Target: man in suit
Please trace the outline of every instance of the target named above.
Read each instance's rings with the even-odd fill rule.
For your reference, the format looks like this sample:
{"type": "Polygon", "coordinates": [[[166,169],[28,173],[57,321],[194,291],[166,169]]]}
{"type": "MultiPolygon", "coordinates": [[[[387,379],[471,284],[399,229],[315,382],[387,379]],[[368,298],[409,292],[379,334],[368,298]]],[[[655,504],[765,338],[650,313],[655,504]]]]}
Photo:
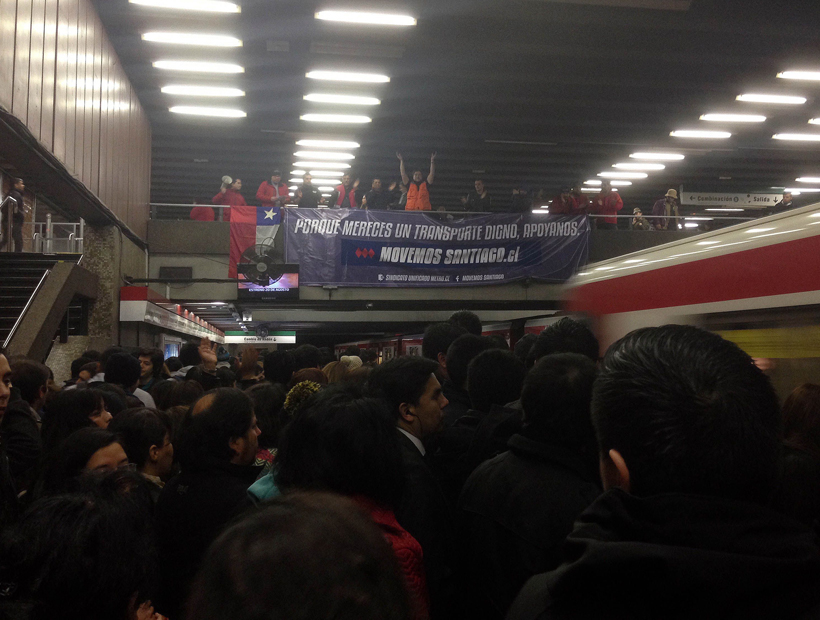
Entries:
{"type": "Polygon", "coordinates": [[[451,512],[443,492],[427,461],[427,452],[423,441],[441,430],[444,418],[443,409],[448,402],[435,375],[438,366],[437,362],[421,357],[400,357],[378,367],[371,373],[368,384],[371,395],[385,400],[396,419],[405,471],[405,487],[396,515],[399,523],[413,535],[422,546],[431,598],[431,617],[447,617],[454,570],[455,551],[453,541],[451,512]]]}

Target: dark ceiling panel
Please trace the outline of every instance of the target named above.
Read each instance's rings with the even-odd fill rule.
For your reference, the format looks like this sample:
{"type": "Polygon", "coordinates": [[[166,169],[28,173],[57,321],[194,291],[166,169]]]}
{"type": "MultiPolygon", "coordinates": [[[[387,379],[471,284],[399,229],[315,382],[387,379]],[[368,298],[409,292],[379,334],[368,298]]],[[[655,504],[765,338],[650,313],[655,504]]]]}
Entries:
{"type": "Polygon", "coordinates": [[[796,176],[820,174],[820,151],[816,146],[775,142],[770,137],[777,131],[809,131],[808,118],[819,115],[820,85],[776,80],[776,72],[789,68],[818,68],[820,3],[773,3],[766,0],[473,0],[368,2],[382,10],[405,10],[420,19],[417,27],[397,30],[331,24],[314,20],[314,10],[335,4],[308,0],[241,0],[241,15],[182,14],[131,5],[125,0],[97,0],[96,4],[126,70],[153,124],[154,146],[152,197],[155,202],[190,202],[213,196],[224,173],[243,179],[247,199],[275,166],[290,173],[296,139],[307,136],[352,138],[361,143],[353,171],[367,185],[373,177],[398,178],[397,149],[402,151],[411,166],[426,166],[430,151],[438,151],[434,203],[456,208],[479,174],[499,204],[507,202],[514,186],[523,183],[554,193],[563,185],[592,177],[636,151],[654,148],[682,150],[688,159],[621,191],[628,206],[644,206],[679,184],[711,191],[749,191],[794,184],[796,176]],[[170,82],[236,86],[247,92],[240,105],[249,115],[242,120],[190,119],[168,113],[168,106],[203,102],[160,94],[159,87],[170,82]],[[299,120],[302,113],[324,109],[301,99],[309,91],[326,91],[371,94],[383,102],[367,112],[374,122],[359,128],[316,127],[299,120]],[[705,125],[697,119],[704,112],[759,110],[771,118],[763,125],[735,127],[736,137],[721,143],[680,141],[668,136],[671,130],[705,125]],[[216,32],[241,36],[245,47],[218,52],[144,43],[139,33],[149,30],[216,32]],[[238,62],[247,68],[243,75],[216,78],[157,71],[150,62],[162,58],[238,62]],[[319,68],[380,71],[392,76],[387,85],[338,87],[305,79],[305,72],[319,68]],[[735,95],[753,90],[782,91],[808,96],[810,104],[787,109],[736,103],[735,95]]]}

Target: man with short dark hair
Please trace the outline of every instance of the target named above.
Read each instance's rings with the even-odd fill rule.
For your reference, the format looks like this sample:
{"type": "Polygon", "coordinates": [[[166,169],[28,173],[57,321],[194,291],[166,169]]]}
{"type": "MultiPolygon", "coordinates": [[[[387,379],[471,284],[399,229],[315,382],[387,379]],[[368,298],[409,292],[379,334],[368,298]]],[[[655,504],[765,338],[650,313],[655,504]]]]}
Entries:
{"type": "Polygon", "coordinates": [[[565,317],[543,330],[536,340],[528,354],[527,361],[528,367],[532,367],[537,361],[546,355],[558,353],[575,353],[583,355],[589,358],[593,361],[597,361],[599,356],[599,344],[593,333],[583,324],[569,317],[565,317]]]}
{"type": "Polygon", "coordinates": [[[436,611],[446,604],[442,599],[448,586],[452,583],[453,569],[456,560],[452,532],[452,517],[444,494],[425,458],[427,453],[423,440],[428,439],[441,430],[443,422],[443,408],[447,403],[435,374],[437,363],[422,357],[399,357],[375,368],[369,376],[368,387],[370,395],[386,401],[396,419],[405,470],[405,487],[400,505],[395,512],[399,522],[421,544],[424,551],[424,561],[431,598],[431,615],[436,618],[436,611]]]}
{"type": "Polygon", "coordinates": [[[469,411],[471,404],[467,388],[468,367],[470,363],[477,355],[493,346],[491,341],[487,338],[467,333],[458,337],[448,348],[446,359],[446,366],[449,380],[445,382],[446,387],[445,395],[451,395],[453,399],[445,410],[445,425],[451,427],[458,419],[469,411]]]}
{"type": "Polygon", "coordinates": [[[448,378],[446,363],[447,352],[451,344],[460,336],[468,332],[462,327],[450,322],[430,324],[425,330],[422,342],[422,356],[428,359],[435,361],[439,364],[439,368],[436,372],[437,376],[442,383],[446,396],[447,388],[445,384],[448,378]]]}
{"type": "Polygon", "coordinates": [[[10,403],[0,423],[0,434],[8,458],[10,471],[18,492],[26,491],[33,481],[43,448],[40,432],[41,421],[40,412],[45,402],[50,374],[48,367],[32,360],[22,360],[14,363],[11,368],[11,383],[19,393],[20,399],[10,403]]]}
{"type": "Polygon", "coordinates": [[[173,447],[170,436],[170,422],[164,415],[149,409],[131,409],[122,412],[115,417],[109,425],[108,430],[118,435],[129,462],[134,464],[138,472],[149,481],[152,498],[156,502],[163,487],[173,468],[173,447]]]}
{"type": "Polygon", "coordinates": [[[217,343],[211,343],[208,338],[202,338],[199,343],[187,342],[180,348],[179,361],[183,366],[172,374],[171,378],[178,381],[193,380],[199,382],[205,391],[217,388],[219,383],[216,377],[217,353],[217,343]]]}
{"type": "Polygon", "coordinates": [[[324,201],[320,190],[312,184],[312,175],[306,173],[303,177],[303,184],[298,187],[295,196],[298,202],[298,208],[315,208],[324,201]]]}
{"type": "Polygon", "coordinates": [[[296,348],[292,353],[295,365],[295,371],[311,368],[322,368],[321,350],[313,345],[305,344],[296,348]]]}
{"type": "Polygon", "coordinates": [[[164,361],[164,354],[160,349],[152,348],[140,349],[138,358],[141,370],[139,386],[144,391],[149,392],[155,384],[161,380],[164,361]]]}
{"type": "Polygon", "coordinates": [[[592,418],[598,442],[601,478],[606,492],[579,517],[565,545],[564,564],[554,571],[533,577],[525,586],[506,617],[510,620],[597,618],[816,618],[820,613],[820,550],[814,532],[768,507],[778,487],[781,462],[781,419],[778,398],[768,378],[740,348],[716,335],[688,325],[639,329],[612,345],[603,360],[592,398],[592,418]]]}
{"type": "Polygon", "coordinates": [[[336,186],[330,197],[329,204],[336,208],[353,209],[358,208],[357,196],[356,191],[360,182],[357,178],[354,183],[351,180],[351,175],[347,173],[343,175],[340,185],[336,186]]]}
{"type": "Polygon", "coordinates": [[[488,212],[492,211],[492,200],[484,184],[483,180],[477,179],[474,183],[474,190],[469,193],[466,197],[462,198],[462,203],[467,211],[476,212],[488,212]]]}
{"type": "Polygon", "coordinates": [[[156,605],[159,612],[171,618],[183,617],[180,610],[191,582],[208,547],[235,515],[250,486],[263,468],[253,466],[258,446],[259,431],[251,399],[241,391],[231,388],[221,388],[209,394],[208,406],[193,416],[180,441],[180,460],[182,471],[163,488],[156,506],[157,529],[161,559],[161,597],[156,605]]]}
{"type": "MultiPolygon", "coordinates": [[[[590,405],[596,365],[585,357],[575,354],[559,354],[543,357],[525,378],[521,399],[524,407],[525,427],[509,439],[506,452],[481,464],[468,478],[459,501],[466,518],[469,554],[468,559],[477,596],[486,595],[491,605],[491,617],[502,618],[524,583],[533,575],[557,567],[561,561],[560,550],[578,515],[600,495],[596,469],[597,457],[590,413],[590,405]]],[[[488,351],[480,355],[473,364],[496,352],[488,351]]]]}
{"type": "Polygon", "coordinates": [[[135,396],[146,407],[153,409],[156,407],[155,403],[151,395],[138,387],[141,373],[141,369],[140,362],[131,355],[124,353],[116,353],[107,360],[106,367],[106,383],[117,385],[123,389],[126,393],[135,396]]]}
{"type": "Polygon", "coordinates": [[[477,336],[481,336],[483,332],[483,327],[480,318],[473,312],[466,310],[462,310],[453,313],[449,318],[448,321],[464,328],[467,332],[477,336]]]}
{"type": "Polygon", "coordinates": [[[277,169],[272,172],[270,181],[263,181],[260,185],[257,192],[256,197],[260,202],[260,206],[267,207],[282,207],[286,205],[290,196],[288,188],[286,184],[281,182],[281,172],[277,169]]]}
{"type": "Polygon", "coordinates": [[[396,197],[395,193],[396,183],[392,183],[388,191],[384,191],[381,178],[373,179],[371,189],[363,196],[362,207],[371,210],[388,210],[390,206],[394,201],[396,197]]]}

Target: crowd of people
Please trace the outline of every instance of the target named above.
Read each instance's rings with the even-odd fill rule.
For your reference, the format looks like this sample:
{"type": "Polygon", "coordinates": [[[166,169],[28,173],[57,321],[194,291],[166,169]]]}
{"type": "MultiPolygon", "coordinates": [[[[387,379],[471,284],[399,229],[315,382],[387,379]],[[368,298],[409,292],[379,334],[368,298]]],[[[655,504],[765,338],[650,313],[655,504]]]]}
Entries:
{"type": "Polygon", "coordinates": [[[585,325],[567,317],[510,345],[502,336],[483,336],[479,316],[464,310],[426,328],[420,356],[403,356],[380,363],[373,351],[351,346],[340,359],[312,345],[260,354],[248,346],[236,360],[207,340],[183,345],[177,358],[164,359],[160,350],[86,352],[71,364],[71,380],[56,386],[51,369],[35,360],[0,357],[0,617],[37,619],[63,617],[133,620],[391,619],[791,618],[820,618],[820,548],[815,530],[820,513],[820,385],[800,385],[781,406],[768,378],[739,347],[697,327],[670,325],[633,331],[600,355],[598,340],[585,325]]]}

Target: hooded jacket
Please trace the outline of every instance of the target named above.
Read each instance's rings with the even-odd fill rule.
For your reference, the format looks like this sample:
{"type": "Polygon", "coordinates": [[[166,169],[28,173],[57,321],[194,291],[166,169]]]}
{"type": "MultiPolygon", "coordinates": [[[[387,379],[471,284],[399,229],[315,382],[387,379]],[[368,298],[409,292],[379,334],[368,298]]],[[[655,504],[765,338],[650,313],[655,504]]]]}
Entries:
{"type": "Polygon", "coordinates": [[[507,615],[507,620],[665,618],[682,619],[727,618],[818,618],[820,610],[820,548],[813,532],[801,524],[766,507],[729,499],[679,494],[669,494],[638,498],[614,488],[600,497],[579,518],[565,545],[564,564],[554,571],[535,576],[524,587],[507,615]]]}

